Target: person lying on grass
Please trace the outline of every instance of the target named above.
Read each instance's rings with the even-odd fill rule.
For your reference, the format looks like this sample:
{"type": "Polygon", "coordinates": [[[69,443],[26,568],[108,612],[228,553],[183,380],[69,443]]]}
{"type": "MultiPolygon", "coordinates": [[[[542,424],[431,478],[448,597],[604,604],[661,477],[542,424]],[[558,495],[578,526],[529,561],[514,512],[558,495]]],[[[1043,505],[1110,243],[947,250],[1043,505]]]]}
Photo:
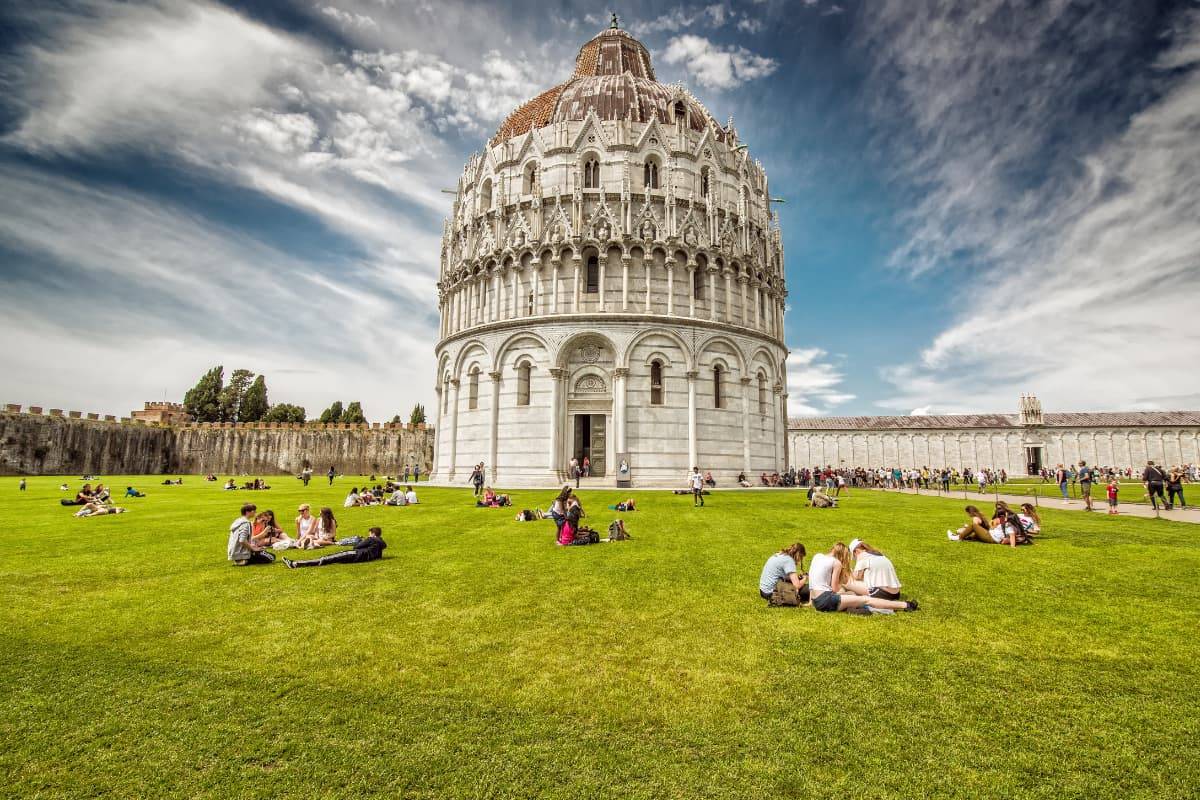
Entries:
{"type": "Polygon", "coordinates": [[[142,498],[146,496],[143,492],[136,490],[131,486],[127,486],[125,494],[126,497],[142,498]]]}
{"type": "Polygon", "coordinates": [[[121,507],[111,507],[97,501],[92,501],[87,503],[73,515],[80,518],[85,517],[100,516],[110,514],[126,513],[126,509],[121,507]]]}
{"type": "Polygon", "coordinates": [[[888,600],[900,600],[901,585],[892,562],[879,551],[860,539],[853,539],[849,546],[849,550],[855,561],[851,580],[846,582],[846,588],[859,595],[888,600]]]}
{"type": "Polygon", "coordinates": [[[368,532],[368,536],[356,544],[352,549],[328,555],[315,559],[296,561],[284,558],[285,565],[290,569],[302,567],[312,567],[339,564],[363,563],[380,559],[383,551],[387,546],[381,535],[381,527],[371,527],[368,532]]]}
{"type": "Polygon", "coordinates": [[[246,503],[241,508],[241,515],[231,523],[227,549],[228,558],[235,566],[244,566],[254,564],[272,564],[275,560],[275,556],[260,544],[253,541],[253,522],[257,509],[253,503],[246,503]]]}
{"type": "Polygon", "coordinates": [[[810,588],[802,568],[806,550],[802,543],[798,542],[787,546],[768,558],[760,574],[759,588],[761,597],[769,603],[779,583],[790,583],[798,594],[798,603],[807,604],[810,600],[810,588]]]}
{"type": "Polygon", "coordinates": [[[636,511],[636,506],[634,498],[629,498],[612,506],[609,506],[609,509],[621,512],[629,512],[636,511]]]}
{"type": "Polygon", "coordinates": [[[814,556],[810,565],[809,580],[813,608],[822,612],[849,611],[858,608],[866,607],[896,611],[918,611],[918,604],[914,599],[905,602],[858,595],[845,586],[851,575],[850,552],[845,543],[837,542],[829,553],[819,553],[814,556]]]}

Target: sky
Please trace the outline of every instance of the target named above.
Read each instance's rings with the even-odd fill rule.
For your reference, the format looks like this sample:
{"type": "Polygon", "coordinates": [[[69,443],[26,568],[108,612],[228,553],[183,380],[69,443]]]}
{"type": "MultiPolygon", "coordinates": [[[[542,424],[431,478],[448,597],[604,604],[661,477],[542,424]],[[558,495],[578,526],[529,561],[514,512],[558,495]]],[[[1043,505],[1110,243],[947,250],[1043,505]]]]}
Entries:
{"type": "MultiPolygon", "coordinates": [[[[147,400],[178,399],[214,363],[266,374],[271,401],[301,404],[314,417],[334,399],[361,401],[370,420],[387,420],[433,398],[437,266],[442,226],[461,167],[518,104],[569,76],[577,50],[610,21],[591,1],[309,0],[268,2],[60,0],[0,7],[0,401],[124,415],[147,400]]],[[[659,81],[686,83],[720,121],[730,118],[767,172],[783,228],[788,283],[789,402],[793,416],[1015,411],[1020,393],[1036,392],[1047,410],[1200,409],[1200,2],[1021,0],[749,0],[742,2],[619,2],[611,10],[652,52],[659,81]]]]}

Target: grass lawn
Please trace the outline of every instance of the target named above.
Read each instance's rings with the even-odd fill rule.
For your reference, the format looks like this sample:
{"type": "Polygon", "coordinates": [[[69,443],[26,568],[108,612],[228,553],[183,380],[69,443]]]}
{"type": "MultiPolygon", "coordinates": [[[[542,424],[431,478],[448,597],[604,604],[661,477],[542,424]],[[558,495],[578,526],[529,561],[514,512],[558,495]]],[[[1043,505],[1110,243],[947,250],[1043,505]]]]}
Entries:
{"type": "MultiPolygon", "coordinates": [[[[943,531],[960,520],[962,501],[853,490],[837,510],[804,510],[802,491],[715,493],[701,512],[688,497],[638,492],[640,511],[626,515],[633,541],[582,548],[555,548],[551,523],[515,523],[509,510],[474,510],[469,490],[422,487],[420,507],[342,510],[349,477],[330,487],[277,476],[272,491],[228,493],[195,477],[169,488],[155,478],[105,480],[149,492],[124,515],[79,520],[58,504],[60,478],[0,481],[0,785],[5,796],[680,798],[1195,798],[1200,775],[1200,528],[1175,522],[1046,511],[1044,539],[1027,549],[947,542],[943,531]],[[870,618],[766,607],[755,590],[761,564],[777,547],[800,539],[812,553],[858,535],[887,552],[922,612],[870,618]],[[299,502],[334,506],[344,535],[381,525],[390,548],[379,563],[292,571],[278,565],[234,569],[225,560],[226,528],[246,499],[290,521],[299,502]]],[[[617,491],[583,492],[593,526],[606,528],[617,491]]],[[[546,506],[550,492],[518,492],[517,507],[546,506]]]]}

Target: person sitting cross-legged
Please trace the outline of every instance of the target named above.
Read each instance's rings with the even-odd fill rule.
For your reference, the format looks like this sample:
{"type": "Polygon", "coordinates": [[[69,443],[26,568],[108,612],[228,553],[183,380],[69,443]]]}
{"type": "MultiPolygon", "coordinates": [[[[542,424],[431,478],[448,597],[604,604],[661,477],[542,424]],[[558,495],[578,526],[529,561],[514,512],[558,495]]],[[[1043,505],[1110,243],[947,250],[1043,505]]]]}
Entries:
{"type": "Polygon", "coordinates": [[[257,509],[253,503],[246,503],[241,508],[241,515],[231,523],[227,549],[228,558],[235,566],[244,566],[254,564],[272,564],[275,560],[275,556],[261,545],[253,541],[253,522],[257,509]]]}
{"type": "Polygon", "coordinates": [[[889,600],[900,600],[901,585],[891,560],[870,545],[859,539],[853,539],[849,546],[849,551],[855,559],[852,579],[845,582],[845,587],[856,594],[889,600]]]}
{"type": "Polygon", "coordinates": [[[373,527],[368,530],[368,536],[355,545],[353,549],[340,552],[314,559],[295,561],[285,558],[284,562],[288,568],[313,567],[344,563],[364,563],[382,558],[382,552],[387,546],[381,535],[381,528],[373,527]]]}

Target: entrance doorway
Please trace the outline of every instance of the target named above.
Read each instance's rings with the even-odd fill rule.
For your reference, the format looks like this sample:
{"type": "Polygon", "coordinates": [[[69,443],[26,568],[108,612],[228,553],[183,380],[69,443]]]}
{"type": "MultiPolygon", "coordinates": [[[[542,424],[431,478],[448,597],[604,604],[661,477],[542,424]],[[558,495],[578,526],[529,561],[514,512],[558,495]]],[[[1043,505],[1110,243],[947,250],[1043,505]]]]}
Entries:
{"type": "Polygon", "coordinates": [[[1027,465],[1028,469],[1027,474],[1031,476],[1038,476],[1043,466],[1042,459],[1042,446],[1027,446],[1025,449],[1027,456],[1027,465]]]}
{"type": "Polygon", "coordinates": [[[583,457],[588,457],[590,465],[590,477],[601,477],[605,475],[606,459],[606,417],[602,414],[574,414],[574,434],[572,456],[577,459],[582,467],[583,457]]]}

